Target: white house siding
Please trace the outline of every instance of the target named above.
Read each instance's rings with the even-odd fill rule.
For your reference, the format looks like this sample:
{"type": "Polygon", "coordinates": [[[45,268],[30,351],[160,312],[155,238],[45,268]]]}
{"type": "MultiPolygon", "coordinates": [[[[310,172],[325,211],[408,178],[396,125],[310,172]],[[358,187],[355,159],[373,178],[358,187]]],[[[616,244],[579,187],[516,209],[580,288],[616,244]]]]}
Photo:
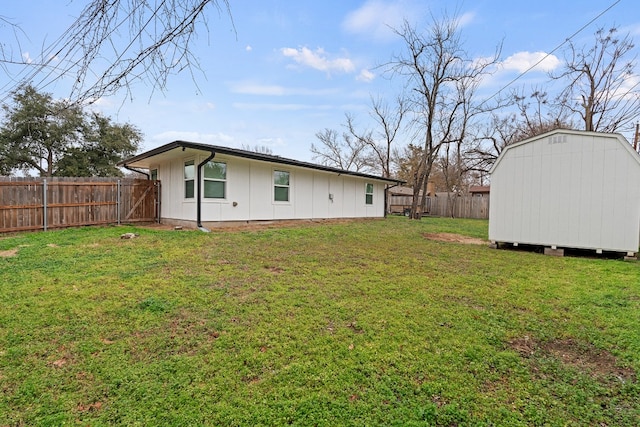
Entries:
{"type": "Polygon", "coordinates": [[[622,137],[614,134],[602,134],[591,132],[565,131],[554,131],[512,146],[505,150],[492,170],[491,179],[489,237],[491,241],[616,251],[637,252],[640,238],[640,158],[622,137]]]}
{"type": "MultiPolygon", "coordinates": [[[[365,178],[320,171],[301,167],[270,163],[217,154],[214,160],[227,163],[226,199],[202,199],[202,222],[304,219],[384,217],[384,182],[365,178]],[[273,172],[276,170],[286,171],[290,173],[290,183],[289,202],[274,202],[273,172]],[[365,189],[366,183],[374,184],[373,205],[365,205],[365,189]]],[[[193,160],[196,165],[204,160],[207,156],[199,155],[176,159],[150,166],[158,169],[158,179],[162,181],[161,213],[162,219],[196,221],[196,199],[184,199],[184,161],[193,160]]]]}

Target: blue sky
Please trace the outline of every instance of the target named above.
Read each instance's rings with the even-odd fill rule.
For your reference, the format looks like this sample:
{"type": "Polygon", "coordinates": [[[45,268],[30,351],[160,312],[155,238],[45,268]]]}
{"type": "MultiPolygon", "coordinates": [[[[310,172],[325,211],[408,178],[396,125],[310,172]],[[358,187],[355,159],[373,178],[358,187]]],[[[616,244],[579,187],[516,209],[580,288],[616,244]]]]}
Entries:
{"type": "MultiPolygon", "coordinates": [[[[133,99],[128,99],[124,93],[97,101],[93,107],[121,122],[131,122],[144,132],[143,151],[179,139],[232,147],[264,145],[271,148],[274,154],[311,162],[310,145],[318,142],[314,134],[326,128],[341,129],[346,111],[353,114],[359,127],[367,127],[371,96],[391,100],[398,94],[398,82],[384,76],[381,67],[403,48],[399,38],[389,28],[399,28],[405,18],[418,28],[427,27],[432,15],[441,16],[443,11],[458,15],[465,48],[473,58],[491,55],[499,43],[503,44],[500,70],[483,84],[481,95],[490,96],[593,19],[599,17],[572,39],[578,45],[591,44],[596,28],[616,26],[638,39],[640,32],[640,18],[633,0],[509,1],[482,0],[461,2],[405,0],[331,1],[230,0],[232,18],[211,8],[208,17],[208,31],[199,32],[195,52],[203,72],[186,73],[170,77],[166,92],[152,94],[150,87],[140,83],[133,88],[133,99]]],[[[31,58],[65,31],[77,15],[85,2],[77,0],[28,0],[2,3],[0,16],[20,26],[19,45],[7,26],[0,27],[0,41],[24,58],[31,58]]],[[[561,65],[561,56],[551,55],[537,68],[517,81],[517,88],[547,81],[545,72],[561,65]]],[[[63,77],[41,89],[63,98],[68,82],[63,77]]],[[[10,68],[11,76],[0,70],[0,87],[4,95],[18,69],[10,68]]]]}

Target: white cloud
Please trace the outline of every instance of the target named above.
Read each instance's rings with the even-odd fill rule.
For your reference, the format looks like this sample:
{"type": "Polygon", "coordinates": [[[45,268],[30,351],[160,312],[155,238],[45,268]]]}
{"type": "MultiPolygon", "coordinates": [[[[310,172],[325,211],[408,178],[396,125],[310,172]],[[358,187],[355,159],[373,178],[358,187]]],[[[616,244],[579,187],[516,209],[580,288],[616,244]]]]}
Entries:
{"type": "Polygon", "coordinates": [[[465,27],[474,21],[476,16],[474,12],[468,12],[463,14],[457,18],[457,24],[459,28],[465,27]]]}
{"type": "Polygon", "coordinates": [[[245,48],[245,49],[247,52],[251,52],[253,50],[252,46],[248,45],[245,48]]]}
{"type": "Polygon", "coordinates": [[[612,89],[609,94],[612,98],[621,99],[625,99],[632,100],[638,98],[637,89],[640,85],[640,78],[636,76],[627,76],[624,80],[620,85],[612,89]]]}
{"type": "Polygon", "coordinates": [[[30,64],[33,62],[32,58],[30,57],[30,53],[27,51],[22,54],[23,60],[24,58],[25,63],[30,64]]]}
{"type": "Polygon", "coordinates": [[[373,81],[375,77],[375,74],[366,69],[363,69],[356,78],[356,80],[368,83],[369,82],[373,81]]]}
{"type": "Polygon", "coordinates": [[[398,0],[394,1],[372,0],[367,0],[363,6],[347,15],[342,24],[343,29],[348,32],[355,34],[361,34],[379,41],[386,41],[393,40],[396,36],[392,29],[399,29],[405,18],[415,18],[417,10],[409,1],[398,0]]]}
{"type": "Polygon", "coordinates": [[[301,65],[329,73],[334,72],[352,73],[355,69],[355,65],[351,59],[343,57],[339,57],[334,59],[330,59],[328,54],[321,47],[313,51],[306,47],[303,47],[298,49],[285,47],[281,49],[281,53],[286,57],[292,58],[296,62],[301,65]]]}
{"type": "Polygon", "coordinates": [[[105,109],[114,107],[114,104],[110,99],[102,97],[98,97],[98,98],[91,99],[87,101],[87,106],[91,109],[96,110],[104,108],[105,109]]]}
{"type": "Polygon", "coordinates": [[[527,71],[536,64],[535,69],[537,71],[541,71],[545,72],[555,70],[562,62],[554,55],[549,55],[544,52],[534,52],[522,51],[514,54],[505,59],[501,64],[501,68],[505,70],[514,70],[520,73],[527,71]]]}

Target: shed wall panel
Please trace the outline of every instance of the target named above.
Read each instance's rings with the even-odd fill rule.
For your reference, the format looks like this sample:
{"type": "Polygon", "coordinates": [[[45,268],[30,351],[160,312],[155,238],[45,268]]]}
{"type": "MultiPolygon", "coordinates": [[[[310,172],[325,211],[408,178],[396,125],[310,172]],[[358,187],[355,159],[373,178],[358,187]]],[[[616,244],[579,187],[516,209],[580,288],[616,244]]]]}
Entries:
{"type": "Polygon", "coordinates": [[[515,145],[504,151],[492,172],[489,238],[494,241],[526,243],[549,246],[584,248],[638,252],[640,230],[640,170],[640,157],[628,147],[628,143],[615,135],[569,131],[546,134],[515,145]]]}

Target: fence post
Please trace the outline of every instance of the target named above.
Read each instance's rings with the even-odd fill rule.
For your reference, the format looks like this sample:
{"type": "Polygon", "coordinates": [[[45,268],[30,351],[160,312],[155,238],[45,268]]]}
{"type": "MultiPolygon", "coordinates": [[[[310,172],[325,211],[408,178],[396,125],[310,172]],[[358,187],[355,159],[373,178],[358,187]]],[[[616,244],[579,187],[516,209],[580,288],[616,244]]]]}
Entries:
{"type": "Polygon", "coordinates": [[[119,178],[117,181],[117,224],[120,225],[121,223],[121,194],[120,196],[121,190],[121,181],[119,178]]]}
{"type": "Polygon", "coordinates": [[[47,220],[47,180],[43,178],[43,230],[47,232],[47,225],[48,227],[47,220]]]}

